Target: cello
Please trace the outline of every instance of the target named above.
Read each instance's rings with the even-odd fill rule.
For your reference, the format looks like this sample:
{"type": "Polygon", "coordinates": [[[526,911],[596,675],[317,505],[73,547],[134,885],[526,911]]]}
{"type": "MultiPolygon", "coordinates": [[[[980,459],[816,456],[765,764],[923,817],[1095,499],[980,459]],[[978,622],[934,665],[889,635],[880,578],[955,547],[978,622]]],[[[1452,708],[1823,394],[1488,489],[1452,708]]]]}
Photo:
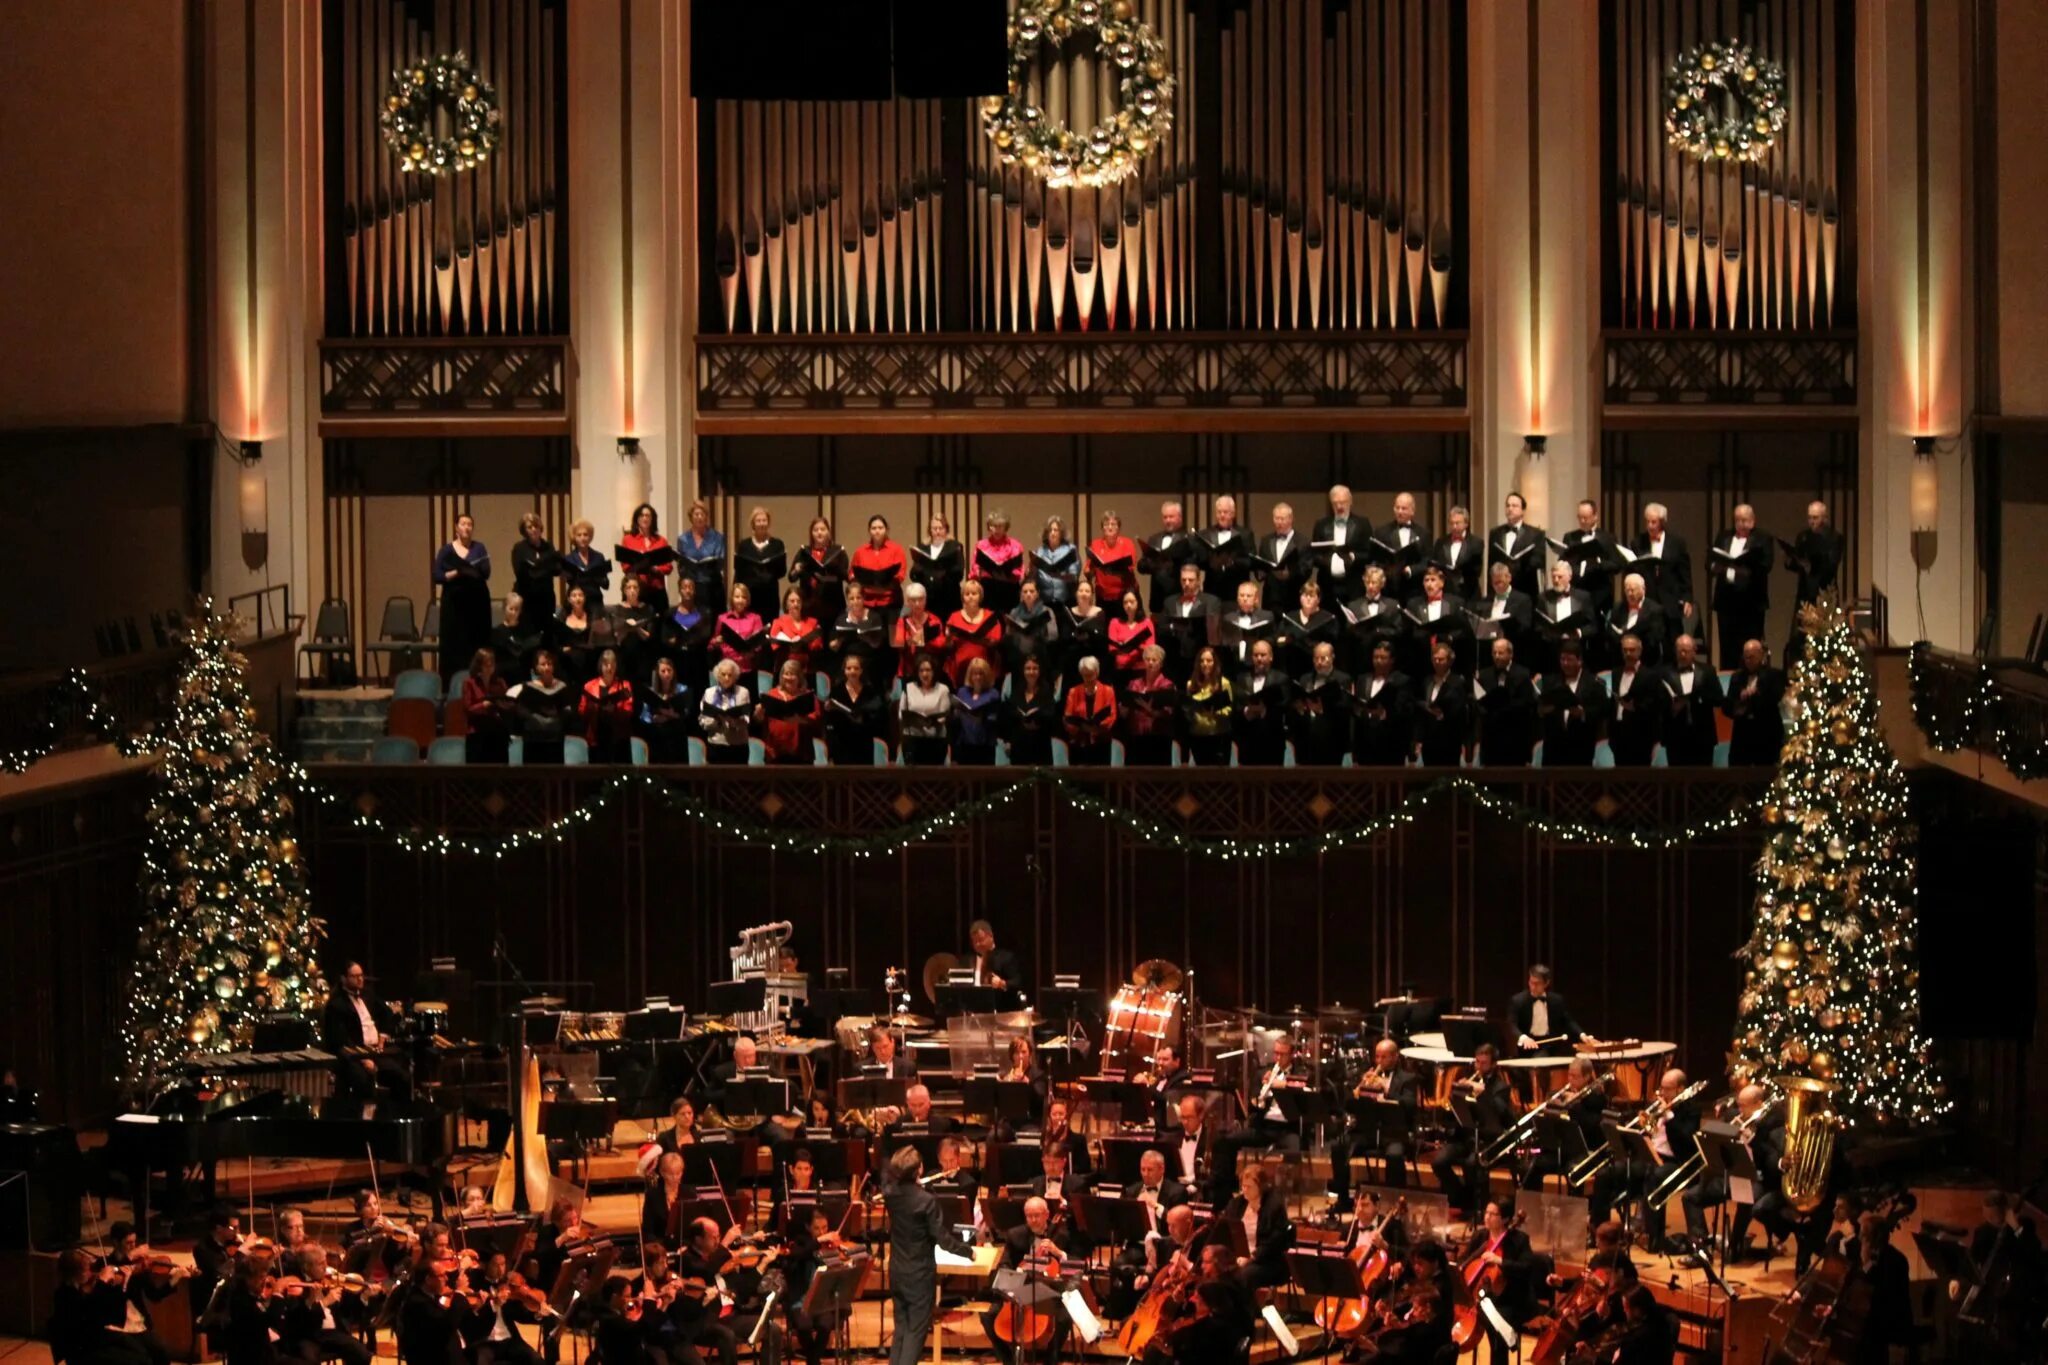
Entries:
{"type": "Polygon", "coordinates": [[[1166,1324],[1169,1306],[1175,1302],[1191,1281],[1195,1269],[1185,1249],[1177,1249],[1167,1264],[1156,1273],[1143,1298],[1122,1325],[1117,1336],[1117,1345],[1127,1358],[1138,1358],[1166,1324]]]}
{"type": "MultiPolygon", "coordinates": [[[[1479,1296],[1497,1297],[1505,1286],[1505,1272],[1499,1263],[1486,1261],[1484,1254],[1489,1240],[1483,1225],[1473,1238],[1460,1267],[1460,1273],[1467,1287],[1469,1301],[1460,1304],[1456,1307],[1452,1338],[1460,1353],[1474,1348],[1485,1330],[1482,1310],[1478,1302],[1479,1296]]],[[[1526,1216],[1525,1211],[1517,1211],[1504,1228],[1499,1239],[1503,1243],[1508,1235],[1521,1226],[1526,1216]]]]}
{"type": "MultiPolygon", "coordinates": [[[[1008,1343],[1012,1351],[1044,1349],[1050,1342],[1059,1320],[1056,1312],[1029,1306],[1021,1306],[1006,1298],[998,1308],[991,1333],[997,1340],[1008,1343]]],[[[1061,1271],[1060,1250],[1048,1238],[1041,1238],[1018,1267],[1027,1274],[1051,1275],[1061,1271]]]]}
{"type": "Polygon", "coordinates": [[[1530,1357],[1531,1365],[1563,1365],[1583,1333],[1587,1319],[1600,1305],[1609,1291],[1608,1270],[1589,1267],[1571,1291],[1558,1304],[1554,1319],[1540,1337],[1530,1357]]]}
{"type": "Polygon", "coordinates": [[[1376,1219],[1369,1229],[1361,1229],[1360,1220],[1354,1218],[1345,1255],[1358,1269],[1362,1297],[1317,1302],[1314,1319],[1316,1324],[1337,1337],[1349,1339],[1365,1328],[1368,1315],[1367,1305],[1387,1275],[1392,1263],[1384,1238],[1384,1230],[1390,1221],[1405,1216],[1406,1200],[1403,1195],[1376,1219]]]}

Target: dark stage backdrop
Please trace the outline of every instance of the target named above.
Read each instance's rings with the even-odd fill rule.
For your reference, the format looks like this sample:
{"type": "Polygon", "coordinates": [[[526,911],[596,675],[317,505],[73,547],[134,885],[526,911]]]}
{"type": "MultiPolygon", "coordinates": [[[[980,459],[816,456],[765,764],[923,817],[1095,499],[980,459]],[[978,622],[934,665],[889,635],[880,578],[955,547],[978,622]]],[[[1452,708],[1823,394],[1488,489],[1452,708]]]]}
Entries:
{"type": "MultiPolygon", "coordinates": [[[[579,982],[572,1008],[628,1009],[650,991],[693,1002],[730,968],[727,951],[740,928],[787,918],[804,968],[849,967],[855,985],[879,987],[888,966],[918,967],[935,951],[963,952],[968,922],[987,917],[1043,983],[1057,970],[1107,988],[1152,956],[1192,969],[1203,1002],[1271,1008],[1371,1001],[1404,982],[1501,1011],[1532,959],[1553,963],[1577,1017],[1603,1036],[1673,1039],[1690,1070],[1719,1073],[1740,974],[1730,955],[1748,933],[1748,879],[1758,844],[1747,830],[1655,853],[1563,844],[1452,799],[1431,804],[1410,824],[1327,856],[1223,861],[1158,847],[1040,787],[994,813],[902,854],[868,858],[776,852],[743,844],[636,786],[568,840],[495,859],[406,853],[350,827],[358,810],[398,824],[470,834],[529,827],[573,809],[608,780],[595,771],[321,768],[349,804],[307,813],[303,846],[335,956],[357,955],[388,982],[402,983],[432,955],[453,955],[484,979],[497,933],[528,979],[579,982]]],[[[1421,773],[1228,770],[1170,775],[1111,769],[1077,782],[1171,829],[1214,837],[1250,832],[1299,837],[1360,824],[1434,778],[1421,773]]],[[[666,771],[684,791],[751,823],[861,835],[945,811],[1009,779],[963,769],[802,771],[666,771]]],[[[1530,770],[1486,778],[1491,787],[1554,818],[1675,827],[1719,814],[1762,791],[1764,774],[1650,772],[1619,779],[1530,770]]]]}

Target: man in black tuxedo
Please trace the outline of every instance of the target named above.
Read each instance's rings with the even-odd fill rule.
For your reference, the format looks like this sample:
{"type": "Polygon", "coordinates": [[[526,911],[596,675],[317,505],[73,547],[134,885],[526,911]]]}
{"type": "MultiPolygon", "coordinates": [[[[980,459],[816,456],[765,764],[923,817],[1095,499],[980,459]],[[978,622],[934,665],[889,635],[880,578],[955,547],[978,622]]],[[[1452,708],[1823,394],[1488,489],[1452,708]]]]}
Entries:
{"type": "Polygon", "coordinates": [[[1237,716],[1234,732],[1242,764],[1278,766],[1284,762],[1287,742],[1287,724],[1292,697],[1291,684],[1285,673],[1274,666],[1272,642],[1262,639],[1251,645],[1250,668],[1235,679],[1233,687],[1237,716]]]}
{"type": "Polygon", "coordinates": [[[1331,1179],[1328,1186],[1334,1200],[1330,1212],[1344,1214],[1353,1211],[1350,1160],[1355,1155],[1380,1155],[1386,1162],[1386,1183],[1395,1186],[1406,1185],[1409,1148],[1413,1141],[1413,1123],[1421,1101],[1420,1077],[1402,1067],[1399,1044],[1392,1037],[1383,1037],[1375,1044],[1373,1064],[1352,1090],[1353,1099],[1381,1101],[1399,1106],[1407,1122],[1387,1125],[1353,1117],[1345,1134],[1330,1144],[1331,1179]]]}
{"type": "Polygon", "coordinates": [[[1469,601],[1480,597],[1480,576],[1485,555],[1482,543],[1470,533],[1470,517],[1466,508],[1454,505],[1447,514],[1448,532],[1435,542],[1425,562],[1444,571],[1449,592],[1469,601]]]}
{"type": "Polygon", "coordinates": [[[1717,721],[1723,697],[1717,672],[1698,661],[1698,642],[1689,635],[1680,635],[1675,643],[1673,665],[1663,670],[1663,683],[1669,694],[1669,712],[1664,721],[1664,742],[1670,767],[1712,766],[1718,738],[1717,721]]]}
{"type": "Polygon", "coordinates": [[[1546,559],[1545,532],[1526,523],[1526,499],[1518,492],[1509,492],[1505,500],[1504,521],[1489,533],[1488,552],[1491,563],[1509,565],[1512,575],[1513,587],[1526,597],[1533,598],[1541,589],[1546,559]]]}
{"type": "MultiPolygon", "coordinates": [[[[1649,1147],[1657,1162],[1653,1168],[1631,1172],[1612,1165],[1602,1172],[1601,1181],[1609,1186],[1607,1196],[1610,1206],[1630,1195],[1649,1195],[1696,1153],[1695,1139],[1701,1123],[1701,1109],[1696,1099],[1679,1102],[1677,1097],[1689,1087],[1685,1072],[1672,1067],[1661,1075],[1657,1097],[1664,1107],[1648,1132],[1649,1147]]],[[[1651,1250],[1668,1252],[1676,1249],[1666,1242],[1666,1216],[1669,1204],[1652,1208],[1645,1204],[1644,1223],[1651,1250]]]]}
{"type": "Polygon", "coordinates": [[[1197,538],[1185,529],[1183,505],[1176,501],[1168,501],[1161,506],[1161,530],[1142,543],[1141,560],[1146,566],[1150,581],[1149,610],[1156,616],[1172,598],[1179,582],[1181,568],[1195,558],[1201,547],[1197,538]]]}
{"type": "Polygon", "coordinates": [[[1154,1204],[1160,1214],[1174,1207],[1189,1202],[1189,1193],[1181,1182],[1168,1176],[1164,1153],[1155,1149],[1149,1149],[1141,1155],[1139,1179],[1126,1185],[1122,1191],[1124,1199],[1154,1204]]]}
{"type": "Polygon", "coordinates": [[[1294,681],[1290,703],[1292,733],[1300,766],[1339,766],[1350,746],[1352,701],[1350,676],[1336,668],[1335,646],[1323,641],[1314,647],[1312,670],[1294,681]]]}
{"type": "Polygon", "coordinates": [[[1313,527],[1310,538],[1312,571],[1321,586],[1324,602],[1333,604],[1348,601],[1358,590],[1372,528],[1368,522],[1352,515],[1353,496],[1350,488],[1340,484],[1329,489],[1330,515],[1320,518],[1313,527]]]}
{"type": "Polygon", "coordinates": [[[1708,563],[1713,576],[1712,602],[1716,620],[1718,665],[1723,669],[1733,669],[1739,662],[1743,642],[1762,635],[1769,604],[1769,577],[1775,562],[1775,544],[1771,536],[1757,530],[1754,508],[1745,502],[1733,510],[1733,528],[1716,537],[1708,563]]]}
{"type": "MultiPolygon", "coordinates": [[[[1054,1227],[1050,1208],[1045,1199],[1034,1196],[1024,1200],[1024,1222],[1003,1235],[999,1268],[1014,1270],[1033,1260],[1056,1261],[1084,1253],[1065,1226],[1054,1227]]],[[[995,1352],[1004,1365],[1012,1365],[1017,1357],[1015,1345],[997,1335],[996,1322],[1002,1304],[998,1300],[985,1311],[982,1321],[995,1352]]],[[[1051,1339],[1044,1349],[1046,1359],[1058,1360],[1072,1321],[1067,1316],[1055,1311],[1051,1339]]]]}
{"type": "Polygon", "coordinates": [[[1214,524],[1197,536],[1196,560],[1204,566],[1204,581],[1210,591],[1223,601],[1236,601],[1238,586],[1252,581],[1253,567],[1249,560],[1255,549],[1256,537],[1238,524],[1236,498],[1226,494],[1215,498],[1213,505],[1214,524]]]}
{"type": "Polygon", "coordinates": [[[1732,720],[1729,759],[1730,766],[1775,766],[1779,761],[1785,737],[1780,707],[1786,687],[1784,672],[1768,665],[1763,644],[1756,638],[1744,643],[1741,668],[1728,681],[1721,708],[1732,720]]]}
{"type": "MultiPolygon", "coordinates": [[[[886,1149],[896,1138],[919,1133],[940,1136],[951,1134],[958,1130],[958,1124],[952,1117],[934,1112],[929,1088],[920,1082],[907,1086],[903,1110],[885,1126],[882,1140],[886,1149]]],[[[893,1112],[885,1109],[884,1114],[893,1112]]]]}
{"type": "MultiPolygon", "coordinates": [[[[1513,644],[1518,655],[1529,655],[1528,641],[1533,629],[1535,607],[1532,597],[1515,586],[1513,567],[1504,560],[1495,560],[1489,570],[1490,594],[1471,606],[1475,619],[1474,631],[1497,631],[1499,635],[1488,638],[1504,638],[1513,644]]],[[[1484,665],[1483,653],[1476,663],[1484,665]]]]}
{"type": "Polygon", "coordinates": [[[1010,949],[998,946],[991,923],[985,920],[976,920],[970,925],[969,936],[971,950],[977,964],[977,981],[981,984],[1015,992],[1021,999],[1028,991],[1027,970],[1020,955],[1010,949]]]}
{"type": "Polygon", "coordinates": [[[1588,596],[1595,611],[1603,616],[1614,600],[1614,574],[1621,561],[1614,537],[1599,525],[1599,508],[1592,500],[1581,500],[1576,508],[1577,528],[1566,533],[1561,541],[1566,548],[1561,558],[1573,566],[1575,582],[1588,596]]]}
{"type": "Polygon", "coordinates": [[[1218,645],[1223,609],[1217,598],[1203,591],[1201,570],[1194,563],[1183,563],[1179,570],[1179,593],[1167,599],[1162,610],[1154,611],[1158,636],[1167,653],[1167,672],[1179,683],[1185,682],[1202,647],[1218,645]]]}
{"type": "Polygon", "coordinates": [[[1479,761],[1488,766],[1528,766],[1537,733],[1537,697],[1528,669],[1514,662],[1515,646],[1505,637],[1492,640],[1492,664],[1475,677],[1473,691],[1479,713],[1479,761]]]}
{"type": "MultiPolygon", "coordinates": [[[[1749,1258],[1748,1229],[1753,1217],[1773,1236],[1782,1236],[1787,1226],[1781,1180],[1785,1143],[1785,1124],[1781,1111],[1764,1112],[1771,1101],[1761,1085],[1748,1084],[1737,1093],[1737,1125],[1747,1133],[1745,1144],[1756,1169],[1754,1204],[1737,1204],[1728,1232],[1729,1260],[1736,1263],[1749,1258]]],[[[1697,1241],[1706,1235],[1706,1210],[1720,1205],[1731,1193],[1722,1177],[1709,1177],[1690,1186],[1681,1197],[1689,1234],[1697,1241]]]]}
{"type": "Polygon", "coordinates": [[[1815,601],[1825,593],[1835,588],[1845,553],[1844,538],[1831,524],[1827,503],[1817,500],[1807,505],[1805,526],[1788,549],[1785,562],[1797,573],[1794,622],[1785,656],[1788,667],[1802,656],[1806,638],[1798,627],[1797,609],[1815,601]]]}
{"type": "Polygon", "coordinates": [[[937,1292],[936,1249],[942,1247],[956,1256],[971,1256],[971,1247],[946,1228],[940,1202],[919,1184],[923,1161],[913,1146],[898,1149],[887,1161],[888,1186],[884,1198],[888,1218],[894,1325],[890,1365],[916,1365],[922,1358],[937,1292]]]}
{"type": "Polygon", "coordinates": [[[1188,1068],[1173,1043],[1162,1043],[1152,1054],[1149,1088],[1154,1098],[1155,1121],[1161,1129],[1166,1129],[1177,1112],[1175,1103],[1188,1075],[1188,1068]]]}
{"type": "Polygon", "coordinates": [[[1403,491],[1394,498],[1392,519],[1373,533],[1380,545],[1372,547],[1372,553],[1387,569],[1387,591],[1398,600],[1407,597],[1411,592],[1423,558],[1428,553],[1431,543],[1427,528],[1417,520],[1417,503],[1413,494],[1403,491]]]}
{"type": "Polygon", "coordinates": [[[1515,1030],[1517,1051],[1524,1056],[1569,1056],[1579,1041],[1598,1042],[1588,1033],[1584,1033],[1571,1015],[1562,996],[1551,990],[1553,972],[1548,966],[1537,962],[1528,969],[1527,990],[1514,994],[1509,1003],[1509,1021],[1515,1030]]]}
{"type": "Polygon", "coordinates": [[[381,1084],[399,1102],[410,1100],[411,1081],[399,1058],[386,1050],[397,1019],[383,1002],[365,995],[366,977],[362,963],[350,961],[341,975],[343,990],[329,997],[322,1016],[322,1044],[336,1056],[336,1097],[361,1101],[373,1098],[381,1084]],[[344,1056],[344,1049],[367,1049],[370,1055],[344,1056]]]}
{"type": "MultiPolygon", "coordinates": [[[[1294,513],[1290,504],[1281,501],[1272,508],[1273,531],[1260,539],[1257,552],[1259,558],[1272,564],[1271,569],[1259,564],[1255,569],[1261,583],[1261,600],[1264,607],[1278,617],[1296,612],[1299,607],[1301,586],[1310,576],[1312,565],[1307,538],[1294,529],[1294,513]]],[[[1333,606],[1342,599],[1330,599],[1333,606]]]]}
{"type": "Polygon", "coordinates": [[[1597,676],[1584,669],[1581,644],[1569,640],[1560,647],[1556,672],[1545,677],[1539,700],[1543,734],[1543,763],[1545,767],[1590,767],[1594,761],[1597,742],[1607,707],[1607,689],[1597,676]]]}
{"type": "Polygon", "coordinates": [[[1471,1129],[1462,1128],[1432,1157],[1432,1168],[1453,1209],[1470,1215],[1483,1207],[1489,1182],[1488,1168],[1479,1155],[1504,1133],[1513,1120],[1513,1093],[1505,1073],[1499,1068],[1497,1049],[1490,1043],[1482,1043],[1475,1049],[1472,1073],[1456,1082],[1458,1094],[1468,1099],[1475,1123],[1471,1129]]]}
{"type": "Polygon", "coordinates": [[[1373,647],[1369,672],[1355,680],[1353,747],[1355,762],[1360,766],[1400,766],[1407,762],[1412,752],[1414,695],[1410,679],[1395,668],[1396,644],[1384,640],[1373,647]]]}
{"type": "Polygon", "coordinates": [[[1684,540],[1667,529],[1668,510],[1662,503],[1649,503],[1644,509],[1644,529],[1635,539],[1633,549],[1637,557],[1635,569],[1645,575],[1650,597],[1662,607],[1667,620],[1669,634],[1674,635],[1695,629],[1686,619],[1695,613],[1689,550],[1684,540]],[[1643,560],[1658,560],[1656,567],[1647,569],[1643,560]]]}
{"type": "Polygon", "coordinates": [[[1413,710],[1415,739],[1423,765],[1456,767],[1461,763],[1470,721],[1471,688],[1467,679],[1451,670],[1453,654],[1451,643],[1438,641],[1431,652],[1431,672],[1417,684],[1413,710]]]}
{"type": "Polygon", "coordinates": [[[1559,652],[1564,644],[1585,641],[1589,636],[1596,637],[1604,622],[1588,595],[1576,586],[1571,560],[1560,558],[1551,565],[1550,585],[1534,604],[1535,623],[1530,635],[1530,648],[1523,649],[1523,657],[1529,666],[1547,676],[1557,671],[1559,652]]]}
{"type": "Polygon", "coordinates": [[[1643,664],[1643,641],[1631,631],[1621,637],[1621,666],[1614,675],[1609,726],[1609,745],[1616,766],[1649,766],[1662,729],[1662,719],[1667,708],[1659,703],[1667,699],[1658,670],[1643,664]]]}

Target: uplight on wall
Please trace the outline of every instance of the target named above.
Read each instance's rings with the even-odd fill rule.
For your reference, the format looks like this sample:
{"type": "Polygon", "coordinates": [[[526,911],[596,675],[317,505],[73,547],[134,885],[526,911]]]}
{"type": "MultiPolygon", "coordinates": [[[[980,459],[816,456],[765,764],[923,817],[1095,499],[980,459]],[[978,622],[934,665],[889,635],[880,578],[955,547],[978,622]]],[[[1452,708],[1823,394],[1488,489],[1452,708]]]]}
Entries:
{"type": "Polygon", "coordinates": [[[616,445],[618,455],[621,460],[629,460],[637,458],[641,454],[639,438],[633,436],[619,436],[616,445]]]}
{"type": "Polygon", "coordinates": [[[1547,443],[1547,436],[1543,434],[1528,434],[1523,437],[1523,449],[1531,458],[1540,458],[1545,455],[1547,443]]]}
{"type": "Polygon", "coordinates": [[[261,463],[261,441],[243,440],[238,447],[237,495],[243,559],[246,567],[256,569],[267,563],[268,539],[267,479],[261,463]]]}
{"type": "Polygon", "coordinates": [[[1939,471],[1935,453],[1935,437],[1921,434],[1912,439],[1913,461],[1910,474],[1910,505],[1911,529],[1915,532],[1933,532],[1939,527],[1939,471]]]}

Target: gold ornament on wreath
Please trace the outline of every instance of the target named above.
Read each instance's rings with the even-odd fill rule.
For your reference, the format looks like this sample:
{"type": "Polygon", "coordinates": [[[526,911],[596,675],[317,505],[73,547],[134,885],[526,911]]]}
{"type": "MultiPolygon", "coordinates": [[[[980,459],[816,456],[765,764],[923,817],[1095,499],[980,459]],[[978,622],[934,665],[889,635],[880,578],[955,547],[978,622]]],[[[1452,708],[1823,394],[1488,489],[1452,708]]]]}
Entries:
{"type": "Polygon", "coordinates": [[[464,51],[416,61],[393,72],[380,121],[387,145],[400,157],[400,170],[436,176],[473,169],[484,161],[499,141],[501,116],[494,88],[477,73],[464,51]],[[451,126],[446,136],[437,136],[434,124],[436,107],[447,110],[451,126]]]}
{"type": "Polygon", "coordinates": [[[1666,140],[1701,162],[1734,160],[1760,162],[1768,156],[1789,119],[1783,68],[1758,56],[1752,47],[1735,39],[1695,45],[1678,56],[1664,71],[1666,140]]]}
{"type": "Polygon", "coordinates": [[[983,128],[1004,164],[1021,166],[1051,187],[1113,185],[1133,173],[1142,157],[1161,143],[1170,128],[1176,79],[1169,67],[1164,44],[1150,28],[1136,19],[1133,0],[1022,0],[1010,21],[1007,94],[987,96],[982,105],[983,128]],[[1100,58],[1115,68],[1117,95],[1115,111],[1086,131],[1073,130],[1030,101],[1029,76],[1042,42],[1059,46],[1092,32],[1100,58]]]}

